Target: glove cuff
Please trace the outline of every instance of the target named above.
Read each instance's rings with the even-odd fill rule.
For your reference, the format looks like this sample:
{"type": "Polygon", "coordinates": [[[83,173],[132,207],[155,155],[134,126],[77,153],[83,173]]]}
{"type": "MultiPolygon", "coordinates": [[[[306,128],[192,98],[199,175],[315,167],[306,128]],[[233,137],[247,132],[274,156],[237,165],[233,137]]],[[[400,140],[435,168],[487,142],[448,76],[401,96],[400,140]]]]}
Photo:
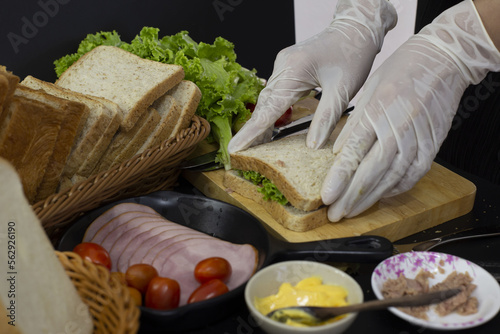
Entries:
{"type": "Polygon", "coordinates": [[[489,36],[474,5],[472,0],[466,0],[445,11],[440,15],[431,23],[422,29],[416,36],[424,39],[437,46],[453,60],[461,71],[464,77],[469,84],[477,84],[483,79],[489,71],[500,72],[500,53],[489,36]]]}
{"type": "Polygon", "coordinates": [[[337,4],[336,11],[331,26],[341,22],[355,22],[367,28],[371,34],[371,38],[380,52],[385,35],[389,31],[397,24],[397,12],[393,5],[387,0],[369,0],[365,1],[349,0],[339,0],[337,4]]]}

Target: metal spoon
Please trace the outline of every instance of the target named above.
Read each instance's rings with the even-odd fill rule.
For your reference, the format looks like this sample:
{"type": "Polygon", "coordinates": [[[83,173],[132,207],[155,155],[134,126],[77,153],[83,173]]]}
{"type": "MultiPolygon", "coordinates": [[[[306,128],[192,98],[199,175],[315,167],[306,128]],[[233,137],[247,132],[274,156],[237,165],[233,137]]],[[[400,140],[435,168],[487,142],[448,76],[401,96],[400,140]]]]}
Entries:
{"type": "Polygon", "coordinates": [[[277,309],[267,314],[267,317],[280,322],[285,322],[289,319],[307,325],[314,325],[333,317],[348,313],[359,312],[363,311],[384,309],[390,307],[398,307],[421,306],[439,303],[452,297],[461,292],[461,289],[450,289],[441,291],[423,294],[378,300],[374,300],[362,303],[338,307],[319,307],[301,306],[289,307],[277,309]]]}

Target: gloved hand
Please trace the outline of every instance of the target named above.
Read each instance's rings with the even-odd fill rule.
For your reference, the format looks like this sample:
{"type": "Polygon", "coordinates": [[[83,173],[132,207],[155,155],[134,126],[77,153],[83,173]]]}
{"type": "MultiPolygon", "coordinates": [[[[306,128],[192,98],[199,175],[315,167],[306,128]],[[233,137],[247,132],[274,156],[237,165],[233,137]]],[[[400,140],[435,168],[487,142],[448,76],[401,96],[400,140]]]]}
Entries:
{"type": "Polygon", "coordinates": [[[307,139],[307,146],[318,149],[326,142],[342,113],[367,78],[376,55],[380,50],[385,34],[396,24],[397,16],[395,9],[388,0],[339,0],[333,22],[325,30],[309,39],[281,51],[276,58],[272,75],[259,96],[257,104],[251,118],[238,132],[229,143],[228,149],[230,153],[244,149],[254,145],[269,141],[274,123],[291,105],[317,87],[322,87],[322,97],[314,116],[307,139]]]}
{"type": "Polygon", "coordinates": [[[472,1],[467,0],[444,12],[405,43],[375,71],[366,82],[355,109],[334,145],[334,151],[337,155],[322,188],[322,200],[329,206],[328,219],[336,222],[343,217],[355,216],[371,206],[381,198],[395,195],[410,189],[427,173],[450,128],[460,100],[467,86],[478,83],[486,76],[487,71],[500,71],[500,54],[487,34],[472,1]]]}

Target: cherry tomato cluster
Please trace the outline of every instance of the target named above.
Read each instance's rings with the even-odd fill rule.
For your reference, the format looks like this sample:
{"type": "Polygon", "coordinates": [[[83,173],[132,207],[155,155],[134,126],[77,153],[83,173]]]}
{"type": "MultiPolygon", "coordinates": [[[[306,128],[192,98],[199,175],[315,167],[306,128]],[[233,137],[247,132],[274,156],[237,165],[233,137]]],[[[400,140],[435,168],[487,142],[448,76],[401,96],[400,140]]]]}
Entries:
{"type": "Polygon", "coordinates": [[[232,268],[229,262],[223,258],[219,257],[210,257],[199,262],[195,267],[194,274],[195,278],[201,285],[193,291],[188,300],[188,304],[199,301],[210,299],[228,292],[229,290],[226,284],[232,273],[232,268]]]}
{"type": "MultiPolygon", "coordinates": [[[[180,296],[180,288],[179,284],[176,280],[165,277],[161,277],[156,269],[152,265],[141,263],[130,266],[125,273],[116,272],[112,272],[111,275],[116,276],[129,290],[131,296],[138,306],[143,306],[155,309],[166,310],[173,309],[179,306],[180,296]]],[[[188,304],[209,299],[223,294],[229,291],[226,284],[232,273],[232,269],[230,263],[222,257],[211,257],[201,261],[195,266],[194,277],[201,284],[191,294],[187,302],[188,304]]],[[[101,265],[111,270],[111,260],[108,252],[101,246],[97,244],[89,242],[78,244],[78,245],[72,250],[85,260],[101,265]]]]}

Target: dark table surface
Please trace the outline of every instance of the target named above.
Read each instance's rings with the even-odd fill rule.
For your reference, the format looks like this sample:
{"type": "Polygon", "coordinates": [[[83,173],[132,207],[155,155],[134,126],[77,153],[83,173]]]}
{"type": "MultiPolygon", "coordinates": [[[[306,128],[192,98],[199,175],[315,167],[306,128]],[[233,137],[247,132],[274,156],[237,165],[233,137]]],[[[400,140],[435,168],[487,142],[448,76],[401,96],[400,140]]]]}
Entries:
{"type": "MultiPolygon", "coordinates": [[[[473,182],[477,188],[476,198],[474,207],[471,213],[408,237],[400,241],[411,242],[422,241],[475,226],[500,225],[500,186],[495,186],[484,180],[455,169],[441,161],[437,161],[473,182]]],[[[479,265],[497,277],[500,277],[500,237],[493,237],[463,240],[446,244],[436,247],[433,251],[447,253],[462,257],[479,265]]],[[[353,324],[345,333],[396,333],[400,334],[423,333],[442,333],[442,332],[414,326],[392,314],[386,310],[381,311],[369,311],[360,313],[353,324]]],[[[250,316],[242,298],[240,303],[228,317],[221,321],[206,325],[196,330],[191,330],[183,333],[252,334],[264,333],[250,316]]],[[[351,274],[361,286],[365,295],[365,300],[375,299],[370,282],[372,271],[377,264],[354,264],[355,269],[351,274]]],[[[478,327],[457,331],[464,334],[500,333],[500,313],[490,321],[478,327]]],[[[180,177],[179,185],[176,190],[183,192],[200,194],[180,177]]]]}

